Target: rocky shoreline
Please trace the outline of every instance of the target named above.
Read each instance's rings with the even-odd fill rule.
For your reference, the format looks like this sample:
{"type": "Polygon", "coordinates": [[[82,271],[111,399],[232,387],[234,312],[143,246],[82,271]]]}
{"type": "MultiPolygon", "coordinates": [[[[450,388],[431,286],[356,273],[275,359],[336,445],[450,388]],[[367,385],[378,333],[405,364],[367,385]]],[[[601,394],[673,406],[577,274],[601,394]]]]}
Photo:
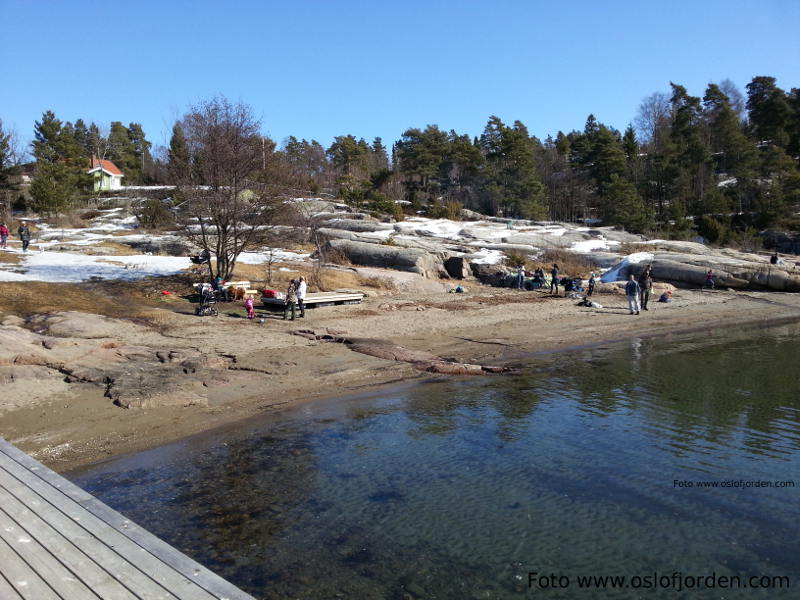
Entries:
{"type": "Polygon", "coordinates": [[[2,320],[0,366],[4,392],[0,406],[0,434],[54,468],[61,470],[153,446],[244,419],[263,418],[271,412],[315,400],[378,389],[383,385],[420,380],[431,375],[430,363],[452,365],[451,373],[460,375],[471,371],[457,365],[488,365],[512,368],[531,353],[634,337],[669,334],[693,328],[740,326],[745,323],[800,318],[800,296],[794,294],[676,290],[674,303],[659,306],[637,318],[628,316],[623,295],[609,285],[597,294],[603,310],[577,307],[574,300],[542,293],[472,286],[466,295],[396,292],[368,297],[363,305],[310,310],[303,324],[266,317],[264,325],[240,319],[202,319],[174,312],[164,315],[159,326],[75,311],[36,316],[25,321],[9,315],[2,320]],[[327,343],[318,336],[330,331],[361,346],[356,353],[347,344],[327,343]],[[407,305],[414,310],[393,310],[407,305]]]}

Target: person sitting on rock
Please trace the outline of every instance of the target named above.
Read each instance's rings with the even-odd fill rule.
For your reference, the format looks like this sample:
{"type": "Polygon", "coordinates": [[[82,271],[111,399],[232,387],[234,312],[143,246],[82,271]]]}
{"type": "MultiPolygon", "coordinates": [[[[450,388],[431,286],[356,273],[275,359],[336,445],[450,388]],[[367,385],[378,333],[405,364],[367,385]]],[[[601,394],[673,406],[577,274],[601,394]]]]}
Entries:
{"type": "Polygon", "coordinates": [[[713,291],[715,288],[715,275],[712,269],[709,269],[706,274],[704,283],[701,289],[708,287],[713,291]]]}

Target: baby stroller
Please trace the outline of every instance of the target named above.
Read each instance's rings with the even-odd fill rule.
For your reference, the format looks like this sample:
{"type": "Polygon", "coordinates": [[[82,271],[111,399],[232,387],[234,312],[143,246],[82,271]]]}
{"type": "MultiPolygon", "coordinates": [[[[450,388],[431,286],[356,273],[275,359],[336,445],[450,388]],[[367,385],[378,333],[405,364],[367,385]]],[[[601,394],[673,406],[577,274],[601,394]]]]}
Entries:
{"type": "Polygon", "coordinates": [[[218,311],[216,307],[216,296],[213,289],[209,287],[203,287],[200,292],[200,304],[196,308],[194,313],[198,316],[218,316],[218,311]]]}

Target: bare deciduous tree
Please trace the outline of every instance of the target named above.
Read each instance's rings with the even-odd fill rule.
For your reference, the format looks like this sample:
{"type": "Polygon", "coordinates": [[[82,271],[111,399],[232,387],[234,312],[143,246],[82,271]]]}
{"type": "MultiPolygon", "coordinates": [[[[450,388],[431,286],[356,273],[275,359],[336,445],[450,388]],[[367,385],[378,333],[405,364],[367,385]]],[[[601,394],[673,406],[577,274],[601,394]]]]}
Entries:
{"type": "Polygon", "coordinates": [[[216,260],[210,267],[210,277],[222,276],[225,280],[231,277],[238,258],[242,252],[259,248],[271,239],[277,216],[284,210],[286,197],[280,186],[268,180],[264,168],[266,160],[263,139],[260,133],[260,121],[255,118],[250,107],[242,103],[232,103],[223,97],[218,97],[191,108],[181,121],[190,157],[188,164],[177,173],[177,220],[180,230],[216,260]]]}
{"type": "Polygon", "coordinates": [[[659,133],[670,123],[671,112],[670,98],[668,94],[661,92],[656,92],[643,99],[639,107],[638,113],[635,119],[635,125],[641,139],[646,144],[654,144],[657,148],[659,145],[659,133]]]}

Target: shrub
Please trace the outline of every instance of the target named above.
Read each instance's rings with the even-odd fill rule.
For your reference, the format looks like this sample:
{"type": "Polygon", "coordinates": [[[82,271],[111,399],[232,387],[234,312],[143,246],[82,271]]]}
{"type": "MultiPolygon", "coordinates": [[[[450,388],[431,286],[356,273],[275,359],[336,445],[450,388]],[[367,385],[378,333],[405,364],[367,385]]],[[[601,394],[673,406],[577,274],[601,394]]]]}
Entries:
{"type": "Polygon", "coordinates": [[[135,211],[135,215],[141,227],[147,229],[165,229],[174,228],[175,224],[174,214],[170,211],[168,206],[164,201],[156,199],[146,199],[135,211]]]}
{"type": "Polygon", "coordinates": [[[514,250],[509,250],[505,252],[504,264],[512,268],[525,267],[528,257],[524,254],[518,251],[514,250]]]}
{"type": "Polygon", "coordinates": [[[707,215],[703,215],[697,221],[698,233],[711,244],[723,245],[729,242],[733,233],[728,225],[723,223],[713,216],[707,215]]]}
{"type": "Polygon", "coordinates": [[[562,276],[567,276],[587,278],[591,271],[595,271],[599,269],[598,265],[590,261],[586,256],[560,249],[549,249],[544,252],[540,258],[545,272],[549,272],[549,267],[554,263],[558,264],[561,272],[562,276]]]}

